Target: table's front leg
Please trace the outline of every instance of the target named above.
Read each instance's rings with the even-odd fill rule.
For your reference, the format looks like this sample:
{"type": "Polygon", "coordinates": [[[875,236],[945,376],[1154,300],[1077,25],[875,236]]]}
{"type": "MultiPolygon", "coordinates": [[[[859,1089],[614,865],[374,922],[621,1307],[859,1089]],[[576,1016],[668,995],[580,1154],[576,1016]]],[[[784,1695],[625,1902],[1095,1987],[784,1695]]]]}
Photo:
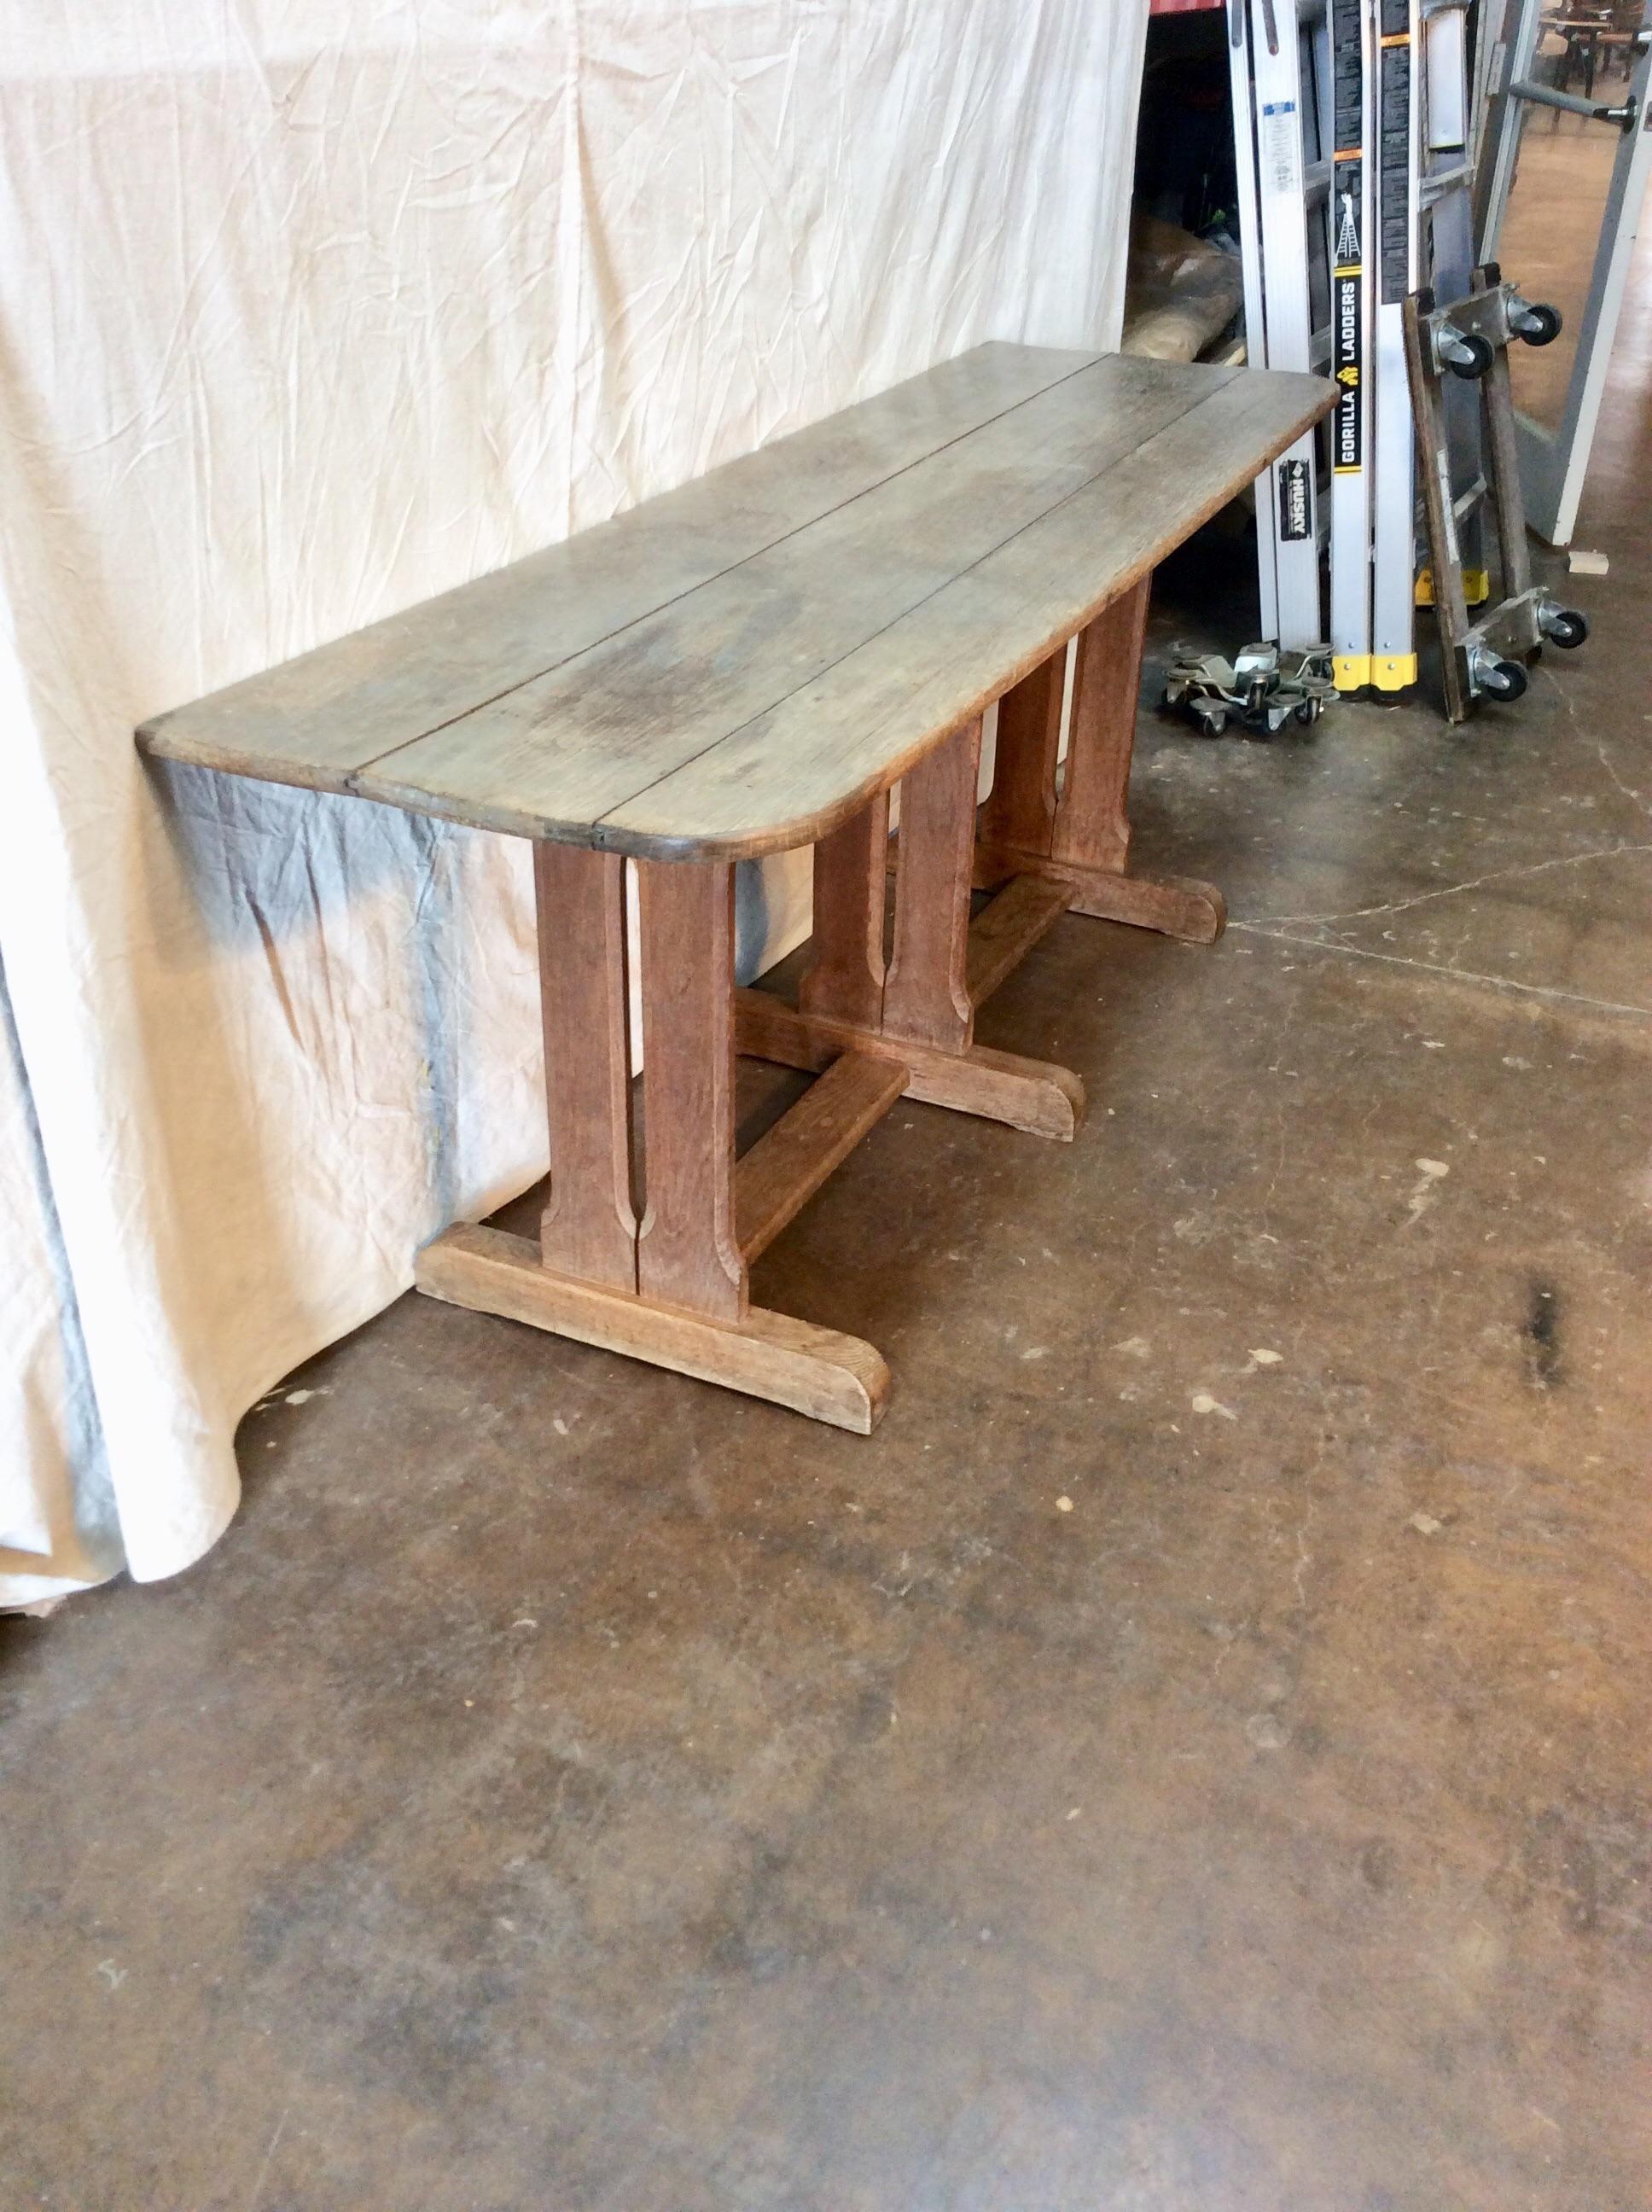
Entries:
{"type": "Polygon", "coordinates": [[[545,1267],[610,1289],[634,1292],[637,1286],[637,1225],[632,1196],[631,1086],[624,866],[622,856],[542,842],[533,848],[551,1182],[541,1225],[541,1255],[545,1267]]]}
{"type": "Polygon", "coordinates": [[[748,1156],[738,1181],[735,1160],[732,870],[728,864],[639,862],[644,1055],[643,1219],[634,1217],[623,860],[616,855],[542,845],[536,852],[552,1186],[538,1242],[478,1224],[450,1229],[419,1255],[415,1281],[422,1291],[777,1402],[832,1425],[866,1433],[880,1416],[890,1379],[881,1355],[859,1339],[750,1306],[739,1215],[744,1193],[749,1250],[761,1249],[899,1092],[902,1080],[890,1068],[850,1066],[810,1093],[748,1156]]]}
{"type": "Polygon", "coordinates": [[[1129,835],[1127,795],[1151,575],[1103,608],[1078,636],[1066,763],[1058,793],[1050,702],[1058,702],[1065,654],[1059,653],[1025,678],[1001,702],[995,786],[982,811],[975,880],[987,885],[1026,871],[1067,880],[1072,887],[1072,910],[1147,927],[1196,942],[1212,942],[1225,924],[1225,906],[1219,891],[1203,881],[1127,873],[1129,835]]]}
{"type": "Polygon", "coordinates": [[[884,988],[882,1024],[885,1034],[957,1054],[966,1052],[973,1039],[974,1011],[968,979],[970,897],[981,726],[978,718],[935,747],[902,780],[902,821],[896,881],[893,951],[884,988]]]}
{"type": "Polygon", "coordinates": [[[638,1237],[638,1287],[642,1296],[697,1312],[737,1321],[747,1307],[746,1269],[736,1242],[733,1184],[735,1161],[733,983],[734,911],[732,865],[639,862],[647,1205],[638,1237]]]}
{"type": "Polygon", "coordinates": [[[1065,646],[1031,671],[999,699],[992,787],[979,814],[978,834],[981,851],[1048,856],[1054,830],[1066,659],[1065,646]]]}
{"type": "Polygon", "coordinates": [[[1101,611],[1078,635],[1076,647],[1068,752],[1050,847],[1052,859],[1072,866],[1119,873],[1126,866],[1130,836],[1127,806],[1151,588],[1151,575],[1101,611]]]}
{"type": "Polygon", "coordinates": [[[811,963],[799,984],[799,1007],[803,1013],[875,1030],[882,1027],[885,970],[884,936],[889,849],[889,794],[882,791],[857,812],[817,842],[813,856],[813,942],[811,963]]]}

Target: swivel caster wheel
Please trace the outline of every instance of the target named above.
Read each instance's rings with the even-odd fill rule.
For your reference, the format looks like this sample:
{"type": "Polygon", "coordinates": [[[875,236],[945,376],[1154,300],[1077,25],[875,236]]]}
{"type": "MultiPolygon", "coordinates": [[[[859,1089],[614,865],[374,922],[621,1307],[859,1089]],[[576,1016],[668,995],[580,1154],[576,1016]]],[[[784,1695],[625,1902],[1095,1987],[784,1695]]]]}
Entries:
{"type": "Polygon", "coordinates": [[[1466,380],[1479,380],[1490,370],[1496,357],[1496,349],[1490,341],[1477,332],[1461,332],[1448,325],[1440,331],[1436,343],[1437,354],[1442,366],[1455,375],[1466,380]]]}
{"type": "Polygon", "coordinates": [[[1484,659],[1473,672],[1476,688],[1488,697],[1504,702],[1513,702],[1525,695],[1528,688],[1528,677],[1526,668],[1519,662],[1501,658],[1484,659]]]}
{"type": "Polygon", "coordinates": [[[1546,641],[1565,649],[1573,649],[1585,642],[1589,634],[1589,626],[1584,615],[1580,611],[1558,608],[1545,611],[1541,622],[1542,634],[1546,641]]]}
{"type": "Polygon", "coordinates": [[[1542,347],[1552,343],[1563,329],[1563,318],[1559,310],[1549,303],[1511,303],[1509,320],[1517,335],[1524,343],[1535,347],[1542,347]]]}

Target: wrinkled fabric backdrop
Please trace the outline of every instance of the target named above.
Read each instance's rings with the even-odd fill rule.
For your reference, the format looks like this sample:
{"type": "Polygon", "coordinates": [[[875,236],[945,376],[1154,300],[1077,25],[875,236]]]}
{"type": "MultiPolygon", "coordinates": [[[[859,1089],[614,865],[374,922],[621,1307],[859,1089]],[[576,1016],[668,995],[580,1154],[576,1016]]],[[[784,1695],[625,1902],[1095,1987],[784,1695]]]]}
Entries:
{"type": "MultiPolygon", "coordinates": [[[[158,1578],[196,1560],[234,1512],[236,1421],[276,1378],[401,1293],[422,1242],[524,1188],[546,1168],[527,848],[370,805],[138,762],[136,722],[486,571],[993,336],[1074,347],[1115,341],[1146,0],[0,0],[0,706],[6,828],[0,872],[0,1604],[30,1602],[129,1570],[158,1578]]],[[[743,963],[766,965],[807,928],[807,865],[793,854],[742,883],[743,963]]]]}

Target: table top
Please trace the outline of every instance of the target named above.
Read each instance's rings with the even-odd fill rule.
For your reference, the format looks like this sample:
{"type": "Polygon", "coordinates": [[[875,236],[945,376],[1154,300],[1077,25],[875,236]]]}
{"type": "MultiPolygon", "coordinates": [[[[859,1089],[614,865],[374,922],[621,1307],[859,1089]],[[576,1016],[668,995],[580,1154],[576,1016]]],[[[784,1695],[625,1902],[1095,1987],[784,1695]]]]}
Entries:
{"type": "Polygon", "coordinates": [[[1177,544],[1332,406],[1335,387],[1315,377],[996,344],[985,345],[520,562],[143,725],[137,740],[149,753],[261,779],[366,797],[487,829],[659,858],[737,858],[812,842],[1027,672],[1177,544]]]}

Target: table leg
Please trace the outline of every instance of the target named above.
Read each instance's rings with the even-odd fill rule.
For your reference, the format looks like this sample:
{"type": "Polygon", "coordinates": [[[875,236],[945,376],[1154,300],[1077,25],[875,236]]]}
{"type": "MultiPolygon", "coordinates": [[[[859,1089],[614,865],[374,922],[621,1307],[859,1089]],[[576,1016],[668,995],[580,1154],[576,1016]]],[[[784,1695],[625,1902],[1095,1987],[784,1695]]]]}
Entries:
{"type": "MultiPolygon", "coordinates": [[[[1026,871],[1070,884],[1072,911],[1145,927],[1196,942],[1212,942],[1225,924],[1225,907],[1219,890],[1200,881],[1126,873],[1129,835],[1127,802],[1151,576],[1102,610],[1078,638],[1068,757],[1058,799],[1050,771],[1053,823],[1048,842],[1025,847],[999,835],[991,800],[983,813],[975,881],[989,884],[1026,871]]],[[[1060,667],[1059,653],[1046,666],[1060,667]]]]}
{"type": "Polygon", "coordinates": [[[639,1227],[631,1209],[623,865],[616,856],[546,846],[535,851],[554,1179],[540,1243],[473,1224],[452,1228],[419,1255],[415,1279],[421,1291],[451,1303],[499,1315],[777,1402],[835,1425],[865,1434],[882,1414],[888,1370],[875,1348],[853,1337],[750,1306],[738,1208],[745,1213],[747,1249],[760,1249],[900,1092],[902,1072],[848,1055],[753,1148],[743,1183],[734,1161],[733,872],[728,865],[639,863],[643,996],[646,1208],[639,1227]]]}
{"type": "Polygon", "coordinates": [[[1079,635],[1077,647],[1069,749],[1051,848],[1052,858],[1078,867],[1121,872],[1130,842],[1127,804],[1151,586],[1151,575],[1099,613],[1079,635]]]}
{"type": "Polygon", "coordinates": [[[973,1043],[974,1010],[1068,905],[1066,884],[1020,879],[970,925],[970,870],[980,744],[979,723],[962,730],[912,770],[902,784],[902,824],[896,873],[895,952],[886,976],[882,973],[882,935],[888,853],[886,803],[882,798],[817,848],[817,948],[795,1010],[768,991],[746,990],[735,994],[739,1050],[810,1071],[829,1070],[844,1088],[844,1109],[877,1094],[873,1075],[861,1072],[853,1094],[838,1071],[845,1060],[897,1069],[905,1096],[1009,1123],[1030,1133],[1070,1139],[1083,1117],[1083,1085],[1068,1069],[973,1043]]]}
{"type": "Polygon", "coordinates": [[[882,1026],[884,1033],[954,1053],[965,1052],[972,1040],[974,1011],[968,988],[968,945],[981,726],[978,718],[929,752],[902,780],[901,789],[902,823],[897,870],[893,951],[884,988],[882,1026]]]}
{"type": "Polygon", "coordinates": [[[630,1082],[623,864],[622,857],[542,841],[533,848],[551,1170],[550,1191],[540,1228],[543,1265],[574,1278],[628,1292],[637,1288],[636,1223],[632,1198],[630,1082]]]}
{"type": "Polygon", "coordinates": [[[639,861],[646,1152],[646,1208],[638,1238],[638,1286],[643,1296],[700,1313],[738,1320],[748,1305],[745,1269],[736,1242],[734,1219],[733,869],[730,864],[675,864],[639,861]]]}
{"type": "Polygon", "coordinates": [[[1046,856],[1050,853],[1054,831],[1066,652],[1064,646],[1025,677],[999,700],[993,786],[979,817],[978,835],[984,847],[1046,856]]]}
{"type": "Polygon", "coordinates": [[[888,858],[889,799],[886,792],[816,844],[813,860],[813,946],[811,962],[799,986],[799,1006],[803,1012],[876,1029],[881,1026],[885,972],[884,932],[888,858]]]}

